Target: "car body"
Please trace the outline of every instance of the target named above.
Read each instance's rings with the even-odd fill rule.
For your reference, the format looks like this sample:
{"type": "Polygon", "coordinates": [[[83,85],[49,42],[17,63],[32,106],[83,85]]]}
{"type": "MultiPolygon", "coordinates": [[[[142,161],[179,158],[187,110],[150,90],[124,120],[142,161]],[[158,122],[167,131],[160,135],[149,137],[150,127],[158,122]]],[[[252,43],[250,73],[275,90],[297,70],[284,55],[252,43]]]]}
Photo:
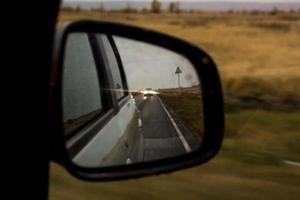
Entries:
{"type": "Polygon", "coordinates": [[[96,167],[108,165],[119,165],[142,161],[143,159],[143,136],[140,131],[140,120],[135,101],[128,89],[127,83],[122,64],[118,59],[118,53],[113,39],[110,35],[81,33],[72,35],[68,39],[65,54],[63,86],[64,131],[66,138],[66,143],[70,156],[74,162],[81,166],[88,167],[96,167]],[[105,73],[109,78],[103,78],[105,73]],[[93,129],[100,126],[95,132],[93,129]]]}

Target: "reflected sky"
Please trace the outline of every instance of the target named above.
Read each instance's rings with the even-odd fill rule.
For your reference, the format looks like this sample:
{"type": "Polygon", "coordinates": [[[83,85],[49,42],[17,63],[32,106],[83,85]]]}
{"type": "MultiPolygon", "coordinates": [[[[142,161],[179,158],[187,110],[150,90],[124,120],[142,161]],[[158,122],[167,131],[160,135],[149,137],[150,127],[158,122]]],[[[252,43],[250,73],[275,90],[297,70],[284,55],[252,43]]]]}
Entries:
{"type": "Polygon", "coordinates": [[[136,90],[144,88],[151,88],[155,89],[164,88],[178,88],[178,76],[175,72],[177,67],[181,68],[182,73],[180,75],[180,83],[181,87],[189,87],[193,86],[198,85],[199,82],[197,77],[193,65],[184,57],[178,54],[163,48],[146,43],[125,38],[113,36],[121,57],[124,68],[127,78],[128,85],[131,90],[136,90]]]}

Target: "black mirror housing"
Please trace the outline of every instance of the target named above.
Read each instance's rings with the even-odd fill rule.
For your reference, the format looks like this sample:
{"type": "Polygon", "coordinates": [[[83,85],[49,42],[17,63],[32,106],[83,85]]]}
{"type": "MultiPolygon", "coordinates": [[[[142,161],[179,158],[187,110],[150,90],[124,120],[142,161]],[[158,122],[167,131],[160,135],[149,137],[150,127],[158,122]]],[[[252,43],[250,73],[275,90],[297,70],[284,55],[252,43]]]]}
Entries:
{"type": "Polygon", "coordinates": [[[52,160],[62,165],[72,174],[80,179],[89,180],[106,181],[142,177],[142,176],[172,172],[173,171],[202,164],[210,160],[217,154],[221,147],[223,139],[224,129],[224,114],[222,89],[220,79],[216,65],[212,59],[206,52],[192,44],[169,35],[146,29],[122,24],[107,22],[85,20],[71,23],[58,30],[56,34],[53,61],[50,74],[49,83],[49,113],[49,129],[51,137],[51,152],[52,160]],[[67,35],[75,32],[104,33],[141,41],[159,46],[177,53],[186,57],[195,67],[196,72],[201,84],[203,102],[204,118],[204,135],[201,147],[195,151],[188,154],[160,160],[143,163],[138,163],[131,165],[96,168],[88,168],[75,165],[69,157],[65,144],[65,137],[63,131],[62,114],[63,110],[61,102],[62,100],[62,68],[67,35]]]}

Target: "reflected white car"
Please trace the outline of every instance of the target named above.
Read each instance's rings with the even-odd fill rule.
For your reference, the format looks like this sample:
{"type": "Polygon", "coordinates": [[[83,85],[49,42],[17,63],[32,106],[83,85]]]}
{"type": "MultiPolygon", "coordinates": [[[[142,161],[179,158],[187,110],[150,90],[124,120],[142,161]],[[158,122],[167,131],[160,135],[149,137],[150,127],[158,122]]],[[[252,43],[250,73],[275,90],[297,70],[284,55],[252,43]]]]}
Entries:
{"type": "Polygon", "coordinates": [[[151,88],[146,88],[140,92],[142,93],[144,97],[148,97],[152,96],[156,94],[157,94],[159,93],[155,91],[151,88]]]}

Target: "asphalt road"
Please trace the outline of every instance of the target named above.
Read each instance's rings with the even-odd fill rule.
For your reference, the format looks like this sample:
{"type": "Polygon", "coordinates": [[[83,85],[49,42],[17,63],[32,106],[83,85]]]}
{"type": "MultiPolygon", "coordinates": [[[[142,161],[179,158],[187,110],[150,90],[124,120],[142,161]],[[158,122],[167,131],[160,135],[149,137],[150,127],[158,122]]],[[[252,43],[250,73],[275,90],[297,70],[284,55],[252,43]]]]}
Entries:
{"type": "Polygon", "coordinates": [[[137,106],[140,111],[141,115],[142,123],[142,131],[144,138],[144,161],[156,160],[161,159],[168,157],[172,157],[188,153],[197,148],[198,148],[201,143],[201,138],[195,134],[191,133],[185,124],[176,117],[176,113],[172,110],[156,95],[155,95],[144,100],[142,95],[135,97],[137,106]]]}

